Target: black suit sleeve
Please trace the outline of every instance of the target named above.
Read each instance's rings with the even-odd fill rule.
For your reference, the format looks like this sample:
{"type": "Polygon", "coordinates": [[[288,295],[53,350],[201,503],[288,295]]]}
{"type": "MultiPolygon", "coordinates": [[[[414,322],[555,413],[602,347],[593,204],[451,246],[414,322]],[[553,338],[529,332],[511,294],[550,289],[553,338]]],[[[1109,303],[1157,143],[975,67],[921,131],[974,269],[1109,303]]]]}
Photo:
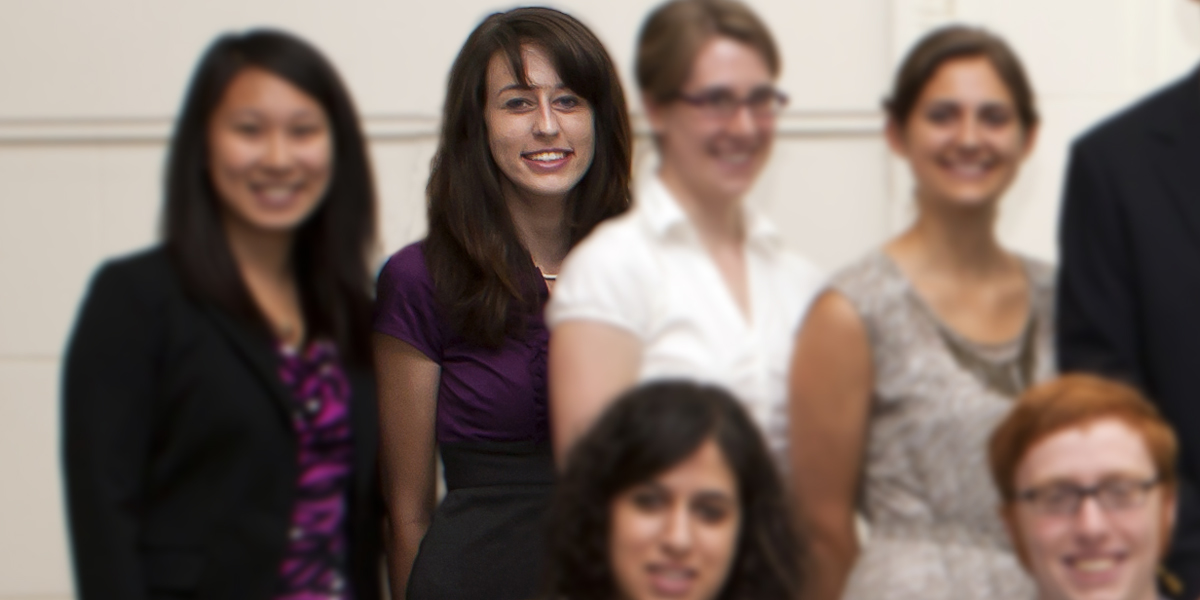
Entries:
{"type": "Polygon", "coordinates": [[[143,510],[143,486],[151,435],[151,417],[155,383],[155,308],[138,292],[130,272],[111,265],[99,271],[82,306],[68,350],[63,377],[63,452],[67,506],[78,597],[82,600],[141,600],[147,596],[138,551],[139,525],[143,510]]]}
{"type": "Polygon", "coordinates": [[[1128,225],[1117,190],[1107,178],[1106,166],[1095,157],[1086,143],[1077,143],[1072,150],[1068,171],[1060,233],[1061,265],[1057,290],[1057,352],[1060,371],[1087,371],[1120,378],[1144,389],[1145,380],[1140,358],[1141,337],[1138,328],[1137,283],[1128,225]]]}

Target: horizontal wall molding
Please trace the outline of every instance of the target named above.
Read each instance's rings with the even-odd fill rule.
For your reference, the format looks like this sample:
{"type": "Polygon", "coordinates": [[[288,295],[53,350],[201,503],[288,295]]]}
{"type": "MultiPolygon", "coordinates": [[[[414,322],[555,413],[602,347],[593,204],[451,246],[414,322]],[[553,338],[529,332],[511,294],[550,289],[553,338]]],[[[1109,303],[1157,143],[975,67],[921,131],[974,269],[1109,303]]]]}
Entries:
{"type": "MultiPolygon", "coordinates": [[[[63,118],[0,119],[0,146],[57,145],[163,144],[169,138],[173,124],[171,119],[163,117],[63,118]]],[[[790,111],[780,115],[776,134],[785,137],[856,137],[877,135],[882,131],[883,117],[876,111],[790,111]]],[[[412,115],[368,115],[362,118],[367,136],[372,142],[402,142],[437,139],[440,122],[436,116],[412,115]]],[[[635,114],[633,120],[635,134],[648,137],[650,129],[643,115],[635,114]]]]}

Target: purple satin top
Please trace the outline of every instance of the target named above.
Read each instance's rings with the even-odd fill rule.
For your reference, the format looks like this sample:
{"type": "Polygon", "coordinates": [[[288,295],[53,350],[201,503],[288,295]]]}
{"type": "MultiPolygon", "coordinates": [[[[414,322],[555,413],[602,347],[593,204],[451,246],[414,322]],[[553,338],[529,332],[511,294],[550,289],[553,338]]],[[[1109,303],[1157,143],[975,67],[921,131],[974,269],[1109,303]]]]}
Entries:
{"type": "MultiPolygon", "coordinates": [[[[547,441],[549,437],[547,406],[547,347],[549,335],[540,309],[529,317],[524,339],[507,338],[501,347],[494,350],[469,343],[453,332],[436,301],[432,279],[425,263],[422,242],[404,247],[387,261],[378,278],[374,330],[410,344],[441,367],[437,403],[436,434],[438,443],[470,441],[547,441]]],[[[541,302],[543,309],[549,293],[543,293],[541,302]]]]}

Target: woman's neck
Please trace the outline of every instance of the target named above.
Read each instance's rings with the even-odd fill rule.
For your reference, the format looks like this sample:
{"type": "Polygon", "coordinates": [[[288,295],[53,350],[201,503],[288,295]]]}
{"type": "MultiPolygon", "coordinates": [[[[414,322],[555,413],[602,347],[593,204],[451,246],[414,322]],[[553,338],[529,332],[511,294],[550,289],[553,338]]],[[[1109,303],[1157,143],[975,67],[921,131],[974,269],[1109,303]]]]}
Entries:
{"type": "Polygon", "coordinates": [[[686,178],[668,164],[664,163],[658,172],[658,176],[685,213],[705,244],[712,246],[739,245],[745,240],[745,228],[742,198],[702,192],[688,185],[686,178]]]}
{"type": "Polygon", "coordinates": [[[935,207],[923,201],[916,223],[889,244],[889,250],[906,258],[920,268],[973,279],[985,279],[997,273],[1005,272],[1011,265],[1011,258],[998,242],[994,230],[995,212],[993,202],[984,207],[935,207]]]}
{"type": "Polygon", "coordinates": [[[233,218],[227,217],[224,224],[233,257],[246,288],[278,340],[287,346],[298,347],[303,343],[307,335],[298,289],[296,284],[292,256],[294,233],[290,231],[271,232],[253,228],[233,218]]]}
{"type": "Polygon", "coordinates": [[[506,185],[505,200],[516,231],[522,243],[529,252],[535,264],[546,274],[557,274],[568,249],[568,242],[564,218],[566,197],[535,196],[521,193],[506,185]]]}
{"type": "Polygon", "coordinates": [[[292,231],[276,232],[268,232],[253,228],[232,217],[225,217],[224,227],[234,260],[243,277],[252,277],[257,280],[292,283],[294,279],[292,260],[292,246],[294,235],[292,231]]]}

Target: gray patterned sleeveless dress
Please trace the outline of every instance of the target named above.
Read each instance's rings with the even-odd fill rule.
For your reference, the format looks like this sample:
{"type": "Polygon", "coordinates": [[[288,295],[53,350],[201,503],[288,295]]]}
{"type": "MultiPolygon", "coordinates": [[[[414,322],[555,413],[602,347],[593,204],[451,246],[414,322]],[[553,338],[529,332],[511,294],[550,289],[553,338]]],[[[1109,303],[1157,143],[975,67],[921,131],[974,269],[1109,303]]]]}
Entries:
{"type": "Polygon", "coordinates": [[[881,248],[836,275],[831,285],[851,302],[864,322],[872,349],[875,383],[870,411],[859,508],[870,526],[870,535],[850,575],[843,598],[850,600],[1015,600],[1033,598],[1033,586],[1016,559],[996,511],[999,502],[987,468],[986,445],[991,432],[1008,411],[1014,397],[1031,384],[1053,376],[1053,270],[1049,265],[1021,257],[1030,284],[1030,319],[1019,338],[994,346],[965,339],[940,321],[881,248]]]}

